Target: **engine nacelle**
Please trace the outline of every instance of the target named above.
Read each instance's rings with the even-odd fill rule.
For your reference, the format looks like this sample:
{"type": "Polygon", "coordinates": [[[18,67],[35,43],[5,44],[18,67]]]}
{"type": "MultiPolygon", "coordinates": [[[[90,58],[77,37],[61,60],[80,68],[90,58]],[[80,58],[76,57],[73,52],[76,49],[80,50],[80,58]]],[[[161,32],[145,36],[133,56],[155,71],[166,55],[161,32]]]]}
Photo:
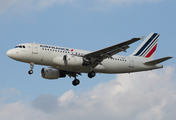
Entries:
{"type": "Polygon", "coordinates": [[[77,67],[81,67],[83,63],[83,58],[81,57],[69,55],[65,55],[62,57],[57,57],[53,59],[53,62],[58,65],[68,66],[77,67]]]}
{"type": "Polygon", "coordinates": [[[42,68],[41,73],[42,77],[46,79],[57,79],[61,77],[65,77],[66,75],[62,73],[57,69],[51,68],[42,68]]]}
{"type": "Polygon", "coordinates": [[[78,67],[82,66],[83,62],[83,58],[81,57],[74,56],[68,55],[66,55],[63,57],[64,63],[66,66],[73,66],[78,67]]]}

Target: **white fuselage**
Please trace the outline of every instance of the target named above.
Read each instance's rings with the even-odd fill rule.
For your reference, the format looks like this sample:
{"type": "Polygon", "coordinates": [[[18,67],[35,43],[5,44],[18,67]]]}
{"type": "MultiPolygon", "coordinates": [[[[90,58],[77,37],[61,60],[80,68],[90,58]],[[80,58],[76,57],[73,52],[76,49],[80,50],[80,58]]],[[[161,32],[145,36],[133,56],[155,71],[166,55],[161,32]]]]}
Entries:
{"type": "MultiPolygon", "coordinates": [[[[35,64],[49,66],[51,66],[60,70],[70,71],[84,73],[89,73],[91,70],[90,71],[90,66],[83,65],[79,67],[68,66],[62,65],[58,65],[53,62],[53,60],[54,58],[59,56],[62,57],[65,55],[71,55],[80,56],[80,57],[91,52],[91,51],[80,50],[76,49],[61,47],[48,45],[32,43],[27,43],[23,44],[19,44],[22,46],[21,48],[15,48],[8,51],[7,54],[9,57],[18,61],[29,63],[31,62],[35,64]],[[23,48],[23,45],[24,46],[26,47],[23,48]]],[[[123,56],[115,55],[110,58],[105,59],[98,65],[94,68],[91,69],[96,72],[99,73],[129,73],[133,72],[144,71],[161,68],[164,67],[160,64],[154,65],[148,65],[142,64],[147,61],[146,60],[139,57],[133,56],[123,56]]]]}

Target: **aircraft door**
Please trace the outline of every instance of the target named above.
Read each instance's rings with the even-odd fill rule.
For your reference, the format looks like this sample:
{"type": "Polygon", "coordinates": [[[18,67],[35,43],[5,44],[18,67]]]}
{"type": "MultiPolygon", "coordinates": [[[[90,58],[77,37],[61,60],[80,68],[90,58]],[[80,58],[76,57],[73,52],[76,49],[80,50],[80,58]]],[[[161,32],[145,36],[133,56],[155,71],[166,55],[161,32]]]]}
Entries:
{"type": "Polygon", "coordinates": [[[130,68],[134,68],[134,62],[133,58],[129,58],[129,66],[130,68]]]}
{"type": "Polygon", "coordinates": [[[34,43],[32,43],[32,53],[34,54],[38,54],[38,45],[34,43]]]}

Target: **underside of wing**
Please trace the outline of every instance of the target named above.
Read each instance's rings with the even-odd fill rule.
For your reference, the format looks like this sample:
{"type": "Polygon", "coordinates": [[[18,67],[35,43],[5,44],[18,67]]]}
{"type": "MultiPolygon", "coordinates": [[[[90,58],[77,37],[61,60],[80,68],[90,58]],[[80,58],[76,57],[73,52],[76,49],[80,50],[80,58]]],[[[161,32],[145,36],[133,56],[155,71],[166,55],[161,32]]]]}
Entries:
{"type": "Polygon", "coordinates": [[[102,60],[112,56],[122,51],[126,52],[126,49],[128,49],[130,44],[131,44],[141,39],[142,38],[135,38],[128,40],[124,42],[111,46],[103,49],[92,52],[85,55],[84,56],[84,60],[87,61],[92,64],[92,67],[94,67],[99,64],[101,64],[101,62],[102,60]]]}
{"type": "Polygon", "coordinates": [[[130,47],[127,45],[129,45],[141,39],[142,38],[134,38],[132,39],[121,43],[105,48],[100,50],[94,51],[96,52],[92,52],[90,53],[85,55],[85,57],[98,57],[102,55],[103,53],[104,55],[107,54],[108,56],[108,53],[112,55],[111,56],[118,53],[122,51],[125,51],[126,53],[126,49],[130,47]]]}

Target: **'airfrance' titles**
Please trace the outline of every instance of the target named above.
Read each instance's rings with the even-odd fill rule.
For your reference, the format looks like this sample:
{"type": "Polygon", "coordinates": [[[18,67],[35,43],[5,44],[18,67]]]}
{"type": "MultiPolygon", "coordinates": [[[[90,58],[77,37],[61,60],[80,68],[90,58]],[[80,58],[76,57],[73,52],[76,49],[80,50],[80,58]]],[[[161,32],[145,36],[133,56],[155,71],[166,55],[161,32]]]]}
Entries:
{"type": "Polygon", "coordinates": [[[44,45],[40,45],[40,47],[47,48],[55,49],[60,50],[68,51],[70,50],[66,48],[56,47],[44,45]]]}

